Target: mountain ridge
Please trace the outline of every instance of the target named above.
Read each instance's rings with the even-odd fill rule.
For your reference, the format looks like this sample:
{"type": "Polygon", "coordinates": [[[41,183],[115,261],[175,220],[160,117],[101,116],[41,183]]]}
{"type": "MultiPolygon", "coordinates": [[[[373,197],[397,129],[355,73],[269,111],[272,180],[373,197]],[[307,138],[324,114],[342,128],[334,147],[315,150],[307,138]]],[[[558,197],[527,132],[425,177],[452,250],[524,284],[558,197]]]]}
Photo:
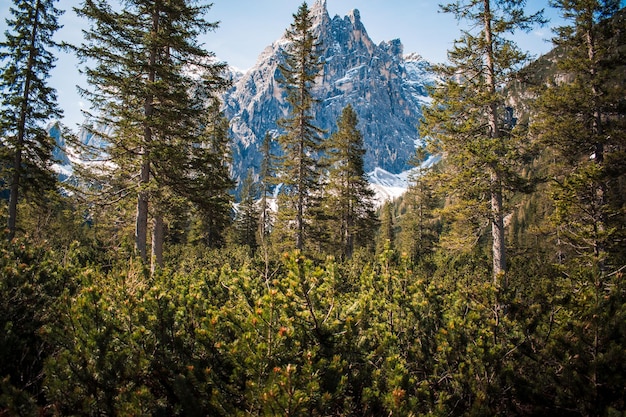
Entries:
{"type": "MultiPolygon", "coordinates": [[[[434,82],[429,63],[416,54],[404,55],[401,41],[396,39],[375,44],[368,35],[357,8],[343,17],[329,15],[324,0],[317,0],[312,7],[313,29],[323,47],[320,52],[324,65],[312,93],[319,102],[315,110],[317,126],[331,134],[335,127],[335,122],[345,106],[350,103],[359,117],[359,128],[363,134],[366,151],[364,162],[366,172],[379,168],[398,175],[410,168],[409,162],[420,139],[417,127],[421,114],[421,107],[429,102],[426,87],[434,82]]],[[[224,94],[224,113],[231,122],[230,133],[232,140],[234,177],[241,179],[250,167],[257,171],[261,162],[260,146],[266,133],[275,138],[281,133],[275,122],[289,113],[284,92],[276,78],[287,41],[284,36],[266,47],[259,55],[255,65],[239,77],[233,74],[234,86],[224,94]]],[[[280,148],[274,142],[273,153],[280,153],[280,148]]]]}

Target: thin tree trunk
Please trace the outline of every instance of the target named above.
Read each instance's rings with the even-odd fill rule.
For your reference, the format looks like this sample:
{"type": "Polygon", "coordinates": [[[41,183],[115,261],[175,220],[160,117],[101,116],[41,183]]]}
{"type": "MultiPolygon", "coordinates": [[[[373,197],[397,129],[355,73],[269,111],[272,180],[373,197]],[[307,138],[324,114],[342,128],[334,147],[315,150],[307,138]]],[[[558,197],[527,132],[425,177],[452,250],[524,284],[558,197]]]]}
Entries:
{"type": "Polygon", "coordinates": [[[300,118],[299,158],[298,175],[297,205],[296,224],[296,249],[302,250],[304,246],[304,194],[309,191],[305,189],[305,181],[304,174],[305,176],[304,163],[305,154],[304,145],[304,113],[301,111],[300,118]]]}
{"type": "MultiPolygon", "coordinates": [[[[138,196],[136,218],[136,248],[143,262],[147,262],[147,237],[148,221],[149,199],[148,193],[144,187],[150,182],[150,156],[149,145],[152,140],[152,130],[149,123],[154,110],[154,98],[152,94],[148,94],[144,103],[144,139],[143,151],[141,155],[142,161],[140,176],[140,189],[138,196]]],[[[154,45],[150,51],[149,61],[148,82],[149,85],[153,84],[156,79],[155,69],[157,54],[157,50],[154,45]]],[[[155,34],[159,31],[159,20],[158,11],[154,11],[152,18],[152,33],[155,34]]]]}
{"type": "MultiPolygon", "coordinates": [[[[504,226],[502,204],[502,192],[501,179],[496,169],[492,167],[491,180],[492,243],[493,271],[493,278],[494,284],[497,284],[498,279],[506,270],[505,244],[504,233],[504,226]]],[[[483,0],[484,8],[484,26],[486,50],[485,54],[486,64],[486,81],[492,100],[488,108],[488,120],[491,138],[499,140],[501,136],[498,124],[498,105],[495,100],[496,92],[496,88],[495,65],[493,57],[493,42],[491,24],[492,17],[491,13],[490,0],[483,0]]]]}
{"type": "Polygon", "coordinates": [[[500,276],[506,272],[506,252],[504,232],[504,223],[502,211],[502,196],[500,180],[497,174],[493,172],[492,177],[491,205],[493,218],[492,221],[492,238],[493,276],[494,284],[497,284],[500,276]]]}
{"type": "MultiPolygon", "coordinates": [[[[344,221],[344,253],[345,259],[350,259],[352,256],[354,248],[354,239],[355,229],[354,225],[355,215],[355,210],[353,206],[354,197],[353,194],[353,185],[349,179],[347,179],[344,189],[346,192],[346,197],[347,207],[345,208],[344,221]]],[[[348,178],[351,174],[347,174],[348,178]]]]}
{"type": "MultiPolygon", "coordinates": [[[[594,216],[596,221],[594,247],[594,256],[599,272],[594,274],[595,301],[594,308],[599,309],[604,276],[606,272],[606,267],[601,255],[604,249],[604,241],[600,238],[606,227],[606,218],[603,212],[603,207],[605,203],[606,187],[602,180],[596,192],[598,206],[600,207],[599,212],[594,216]]],[[[595,139],[599,139],[603,133],[602,116],[600,108],[600,94],[598,84],[598,74],[596,50],[596,42],[593,31],[593,25],[591,21],[585,35],[589,64],[590,84],[592,95],[593,117],[592,134],[595,139]]],[[[600,323],[595,313],[592,320],[593,332],[592,363],[591,380],[593,387],[593,403],[599,410],[600,386],[600,377],[598,367],[599,357],[601,353],[600,338],[600,323]]],[[[594,143],[595,163],[602,165],[604,161],[604,144],[598,141],[594,143]]],[[[600,415],[598,412],[593,415],[600,415]]]]}
{"type": "Polygon", "coordinates": [[[19,113],[18,132],[16,140],[11,187],[10,191],[8,225],[9,232],[8,239],[11,240],[15,237],[17,221],[17,208],[22,170],[22,154],[25,140],[26,130],[26,118],[28,110],[29,97],[31,88],[33,66],[34,64],[34,56],[36,52],[35,44],[38,27],[39,17],[40,1],[38,0],[35,6],[35,14],[33,18],[33,24],[31,32],[28,63],[27,64],[23,95],[19,113]]]}
{"type": "MultiPolygon", "coordinates": [[[[147,240],[148,218],[149,199],[147,190],[141,189],[138,194],[136,214],[136,231],[135,235],[136,241],[136,248],[139,255],[143,262],[147,262],[147,240]]],[[[150,168],[147,154],[147,150],[143,155],[144,161],[141,166],[140,183],[140,187],[147,184],[150,179],[150,168]]]]}
{"type": "Polygon", "coordinates": [[[157,268],[163,268],[163,253],[164,231],[164,223],[162,215],[158,214],[154,216],[153,222],[152,243],[151,270],[151,272],[153,275],[157,268]]]}

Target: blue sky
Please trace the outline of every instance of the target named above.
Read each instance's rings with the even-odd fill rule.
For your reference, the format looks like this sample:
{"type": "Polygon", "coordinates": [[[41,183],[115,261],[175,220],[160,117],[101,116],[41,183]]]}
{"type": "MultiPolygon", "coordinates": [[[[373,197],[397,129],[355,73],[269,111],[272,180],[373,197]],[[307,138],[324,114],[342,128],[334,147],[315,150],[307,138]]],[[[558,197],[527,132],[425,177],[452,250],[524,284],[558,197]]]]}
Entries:
{"type": "MultiPolygon", "coordinates": [[[[445,2],[440,0],[327,0],[327,7],[331,18],[335,15],[344,16],[353,9],[358,9],[368,33],[375,43],[400,38],[405,47],[405,53],[416,52],[432,62],[443,62],[446,58],[446,51],[452,44],[453,40],[460,35],[456,20],[451,15],[440,13],[438,4],[445,2]]],[[[253,65],[257,56],[265,46],[282,35],[292,21],[292,16],[303,0],[214,0],[212,11],[213,17],[221,22],[218,31],[206,37],[206,45],[232,65],[244,69],[253,65]]],[[[540,28],[528,35],[520,36],[521,47],[541,54],[549,49],[549,44],[543,41],[550,38],[550,29],[540,28]]],[[[528,10],[536,11],[543,8],[550,17],[559,18],[556,12],[548,7],[548,0],[528,0],[528,10]]],[[[315,0],[307,0],[311,6],[315,0]]]]}
{"type": "MultiPolygon", "coordinates": [[[[327,7],[331,16],[337,15],[344,16],[352,9],[358,9],[363,23],[373,41],[377,43],[398,38],[403,42],[405,53],[415,52],[432,62],[443,62],[446,58],[446,50],[450,48],[454,39],[459,38],[459,28],[454,17],[439,12],[439,0],[327,0],[327,7]]],[[[203,36],[201,42],[222,60],[243,70],[253,66],[263,49],[281,36],[292,21],[292,17],[303,0],[213,0],[213,5],[206,19],[212,21],[220,21],[219,29],[203,36]]],[[[50,83],[57,90],[61,107],[65,112],[64,122],[72,129],[83,120],[79,108],[88,106],[76,92],[76,84],[85,85],[77,70],[75,57],[59,51],[57,65],[53,71],[50,83]]],[[[57,39],[79,44],[81,38],[81,28],[83,24],[70,8],[78,4],[79,0],[60,0],[57,7],[67,10],[60,20],[64,27],[57,34],[57,39]]],[[[527,34],[515,35],[520,47],[536,55],[549,51],[551,33],[549,27],[544,27],[527,34]]],[[[547,17],[558,23],[558,14],[548,6],[548,0],[527,0],[528,12],[545,9],[547,17]]],[[[2,0],[0,6],[0,26],[4,33],[5,21],[11,0],[2,0]]],[[[315,0],[308,0],[310,7],[315,0]]]]}

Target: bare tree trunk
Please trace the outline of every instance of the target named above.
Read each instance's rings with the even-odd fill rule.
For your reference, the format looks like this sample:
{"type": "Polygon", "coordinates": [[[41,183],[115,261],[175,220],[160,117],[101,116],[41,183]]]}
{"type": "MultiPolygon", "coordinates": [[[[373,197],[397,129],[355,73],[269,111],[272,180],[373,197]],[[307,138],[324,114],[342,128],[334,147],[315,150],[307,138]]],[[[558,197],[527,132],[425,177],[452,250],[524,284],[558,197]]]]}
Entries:
{"type": "Polygon", "coordinates": [[[305,198],[304,193],[309,191],[305,189],[305,177],[304,162],[305,154],[304,145],[305,147],[304,138],[304,112],[301,112],[300,117],[300,124],[299,151],[298,149],[299,159],[298,173],[299,177],[298,179],[296,225],[296,241],[295,243],[296,249],[301,250],[304,248],[304,210],[305,198]]]}
{"type": "Polygon", "coordinates": [[[154,274],[157,268],[163,268],[163,253],[164,231],[164,223],[162,215],[158,214],[154,216],[153,222],[152,243],[151,270],[151,274],[154,274]]]}
{"type": "MultiPolygon", "coordinates": [[[[136,214],[136,231],[135,235],[136,245],[136,249],[143,262],[147,262],[147,240],[148,218],[148,212],[149,200],[148,193],[145,189],[140,189],[138,196],[136,214]]],[[[147,159],[147,155],[143,155],[145,160],[141,167],[140,182],[140,187],[147,184],[150,179],[150,167],[147,159]]]]}
{"type": "Polygon", "coordinates": [[[500,276],[506,272],[506,253],[504,227],[504,223],[502,211],[502,193],[498,175],[493,172],[492,177],[491,206],[493,219],[492,220],[492,245],[493,267],[493,276],[494,284],[497,284],[500,276]]]}

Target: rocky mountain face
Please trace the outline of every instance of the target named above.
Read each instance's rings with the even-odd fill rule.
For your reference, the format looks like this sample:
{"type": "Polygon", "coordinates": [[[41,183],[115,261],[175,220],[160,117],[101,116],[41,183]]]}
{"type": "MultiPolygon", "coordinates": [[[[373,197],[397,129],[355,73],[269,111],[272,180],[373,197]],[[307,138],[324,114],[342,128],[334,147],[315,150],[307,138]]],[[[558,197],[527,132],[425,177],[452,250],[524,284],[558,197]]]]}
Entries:
{"type": "MultiPolygon", "coordinates": [[[[423,105],[428,103],[426,87],[436,81],[428,63],[416,54],[404,55],[402,43],[398,39],[376,44],[371,40],[361,20],[359,10],[354,10],[345,17],[336,16],[331,18],[328,13],[325,0],[316,0],[311,9],[314,16],[314,30],[321,44],[320,54],[325,64],[319,75],[314,91],[318,103],[315,109],[317,126],[327,131],[328,137],[336,128],[336,122],[345,106],[351,104],[359,119],[359,128],[363,135],[366,149],[365,168],[373,185],[398,189],[406,187],[405,171],[410,168],[408,162],[414,154],[416,144],[420,141],[417,127],[423,105]],[[388,185],[390,174],[396,183],[392,186],[388,185]]],[[[233,176],[239,181],[251,167],[257,172],[261,163],[260,147],[267,132],[276,138],[280,133],[276,122],[288,114],[286,96],[277,79],[287,40],[281,37],[259,55],[256,65],[244,73],[232,68],[224,75],[234,84],[223,96],[225,116],[230,120],[233,156],[233,176]]],[[[53,129],[52,133],[58,145],[55,168],[64,180],[72,176],[72,165],[68,160],[66,146],[60,133],[53,129]]],[[[106,149],[106,142],[83,127],[78,133],[80,142],[94,149],[106,149]]],[[[274,140],[273,153],[280,154],[279,144],[274,140]]],[[[108,127],[100,127],[106,132],[108,127]]]]}
{"type": "MultiPolygon", "coordinates": [[[[381,168],[391,173],[399,173],[409,168],[408,161],[414,153],[416,143],[420,141],[417,126],[421,113],[421,106],[428,102],[426,86],[434,82],[428,63],[415,54],[404,56],[401,40],[394,40],[376,45],[369,37],[357,9],[344,17],[336,16],[331,19],[328,13],[325,0],[317,0],[311,9],[314,16],[314,30],[321,44],[321,56],[325,64],[318,78],[313,94],[319,101],[315,109],[317,126],[331,134],[336,127],[336,121],[345,106],[351,104],[359,118],[359,128],[363,134],[366,149],[365,164],[366,172],[381,168]]],[[[250,166],[258,170],[262,158],[259,150],[266,132],[275,137],[279,135],[276,121],[288,114],[284,92],[277,80],[279,63],[283,60],[283,54],[287,41],[281,38],[265,49],[258,58],[256,65],[237,79],[233,86],[224,96],[224,113],[231,122],[231,136],[233,140],[233,159],[235,176],[241,178],[250,166]]]]}

